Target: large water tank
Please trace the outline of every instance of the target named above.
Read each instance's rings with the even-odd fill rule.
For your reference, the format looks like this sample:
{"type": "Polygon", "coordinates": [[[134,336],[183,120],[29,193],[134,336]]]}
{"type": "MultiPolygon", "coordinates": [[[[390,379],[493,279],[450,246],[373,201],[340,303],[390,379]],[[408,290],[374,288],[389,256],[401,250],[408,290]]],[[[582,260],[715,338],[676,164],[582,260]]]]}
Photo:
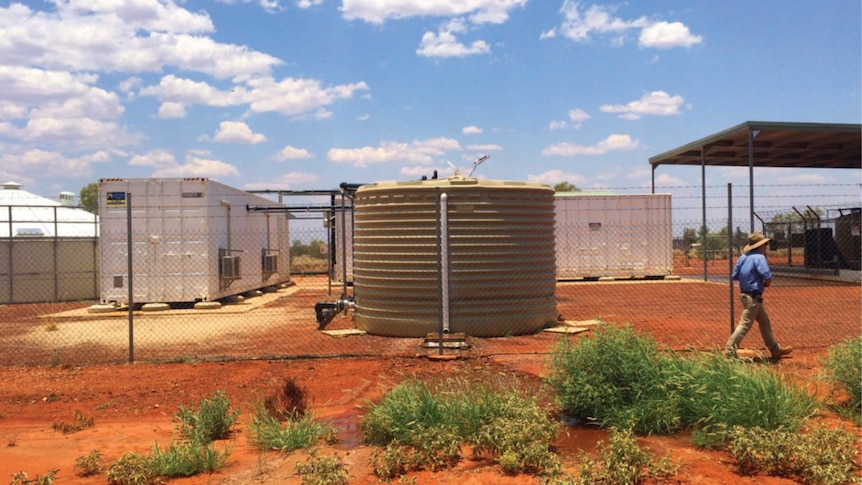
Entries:
{"type": "Polygon", "coordinates": [[[456,176],[451,178],[406,182],[389,182],[361,186],[355,193],[354,246],[354,269],[355,325],[370,334],[405,337],[421,337],[439,330],[441,322],[441,287],[448,286],[448,330],[478,337],[513,335],[535,332],[556,322],[555,275],[555,216],[554,191],[548,186],[533,183],[483,180],[456,176]],[[446,194],[448,229],[448,268],[440,269],[438,253],[438,218],[440,194],[446,194]]]}

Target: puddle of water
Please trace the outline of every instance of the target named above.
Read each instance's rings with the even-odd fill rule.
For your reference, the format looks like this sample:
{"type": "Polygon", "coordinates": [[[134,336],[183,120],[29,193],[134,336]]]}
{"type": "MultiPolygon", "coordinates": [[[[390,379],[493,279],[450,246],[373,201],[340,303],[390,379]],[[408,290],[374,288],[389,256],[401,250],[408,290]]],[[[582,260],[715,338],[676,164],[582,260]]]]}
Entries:
{"type": "Polygon", "coordinates": [[[557,438],[552,444],[556,449],[557,453],[564,457],[576,457],[580,452],[589,453],[593,453],[599,442],[603,442],[607,444],[609,440],[609,434],[608,430],[589,427],[566,426],[563,430],[559,432],[557,438]]]}
{"type": "Polygon", "coordinates": [[[363,441],[363,435],[360,426],[361,419],[359,410],[352,410],[325,418],[338,432],[338,440],[333,446],[340,450],[348,450],[356,448],[362,445],[363,441]]]}

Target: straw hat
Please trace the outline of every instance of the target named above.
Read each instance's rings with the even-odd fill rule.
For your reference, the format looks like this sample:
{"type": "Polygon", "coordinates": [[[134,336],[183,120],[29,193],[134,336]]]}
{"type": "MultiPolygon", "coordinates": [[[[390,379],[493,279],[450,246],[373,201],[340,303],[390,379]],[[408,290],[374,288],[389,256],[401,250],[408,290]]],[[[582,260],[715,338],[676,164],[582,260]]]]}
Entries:
{"type": "Polygon", "coordinates": [[[765,237],[763,233],[759,232],[755,232],[748,236],[748,243],[743,249],[743,253],[746,253],[759,247],[771,241],[771,238],[765,237]]]}

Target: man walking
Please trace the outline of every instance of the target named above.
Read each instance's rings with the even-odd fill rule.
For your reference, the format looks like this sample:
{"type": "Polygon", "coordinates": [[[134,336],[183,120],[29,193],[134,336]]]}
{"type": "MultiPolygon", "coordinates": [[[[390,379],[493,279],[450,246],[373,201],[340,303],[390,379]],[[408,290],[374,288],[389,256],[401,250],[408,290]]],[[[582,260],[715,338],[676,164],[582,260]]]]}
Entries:
{"type": "Polygon", "coordinates": [[[766,244],[772,239],[765,237],[761,232],[756,232],[749,235],[747,244],[743,249],[744,254],[739,257],[731,276],[733,280],[739,281],[740,297],[744,308],[738,325],[726,343],[725,353],[729,357],[735,357],[740,343],[756,321],[759,327],[762,338],[773,359],[778,359],[792,351],[791,347],[782,348],[773,336],[770,321],[763,303],[763,291],[771,285],[772,275],[765,256],[766,244]]]}

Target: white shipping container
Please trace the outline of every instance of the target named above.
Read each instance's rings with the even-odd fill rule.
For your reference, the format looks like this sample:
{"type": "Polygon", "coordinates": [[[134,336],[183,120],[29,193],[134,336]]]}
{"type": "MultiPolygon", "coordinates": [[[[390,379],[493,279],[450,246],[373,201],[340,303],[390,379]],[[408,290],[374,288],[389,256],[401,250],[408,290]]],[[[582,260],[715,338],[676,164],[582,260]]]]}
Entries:
{"type": "MultiPolygon", "coordinates": [[[[349,284],[353,282],[353,244],[354,237],[353,228],[353,219],[354,215],[352,210],[338,209],[334,211],[335,237],[334,245],[335,249],[335,253],[332,280],[339,283],[344,283],[344,278],[346,273],[346,280],[349,284]]],[[[350,206],[351,200],[346,200],[345,204],[350,206]]]]}
{"type": "Polygon", "coordinates": [[[131,207],[133,298],[135,303],[161,302],[165,303],[208,301],[280,284],[290,280],[289,241],[288,223],[284,214],[249,211],[247,206],[282,206],[276,202],[205,178],[147,179],[104,178],[99,180],[101,299],[103,303],[128,303],[128,276],[127,211],[131,207]]]}
{"type": "Polygon", "coordinates": [[[558,279],[570,279],[604,277],[650,277],[671,275],[673,270],[671,194],[614,195],[567,192],[555,194],[556,214],[556,251],[558,279]]]}

